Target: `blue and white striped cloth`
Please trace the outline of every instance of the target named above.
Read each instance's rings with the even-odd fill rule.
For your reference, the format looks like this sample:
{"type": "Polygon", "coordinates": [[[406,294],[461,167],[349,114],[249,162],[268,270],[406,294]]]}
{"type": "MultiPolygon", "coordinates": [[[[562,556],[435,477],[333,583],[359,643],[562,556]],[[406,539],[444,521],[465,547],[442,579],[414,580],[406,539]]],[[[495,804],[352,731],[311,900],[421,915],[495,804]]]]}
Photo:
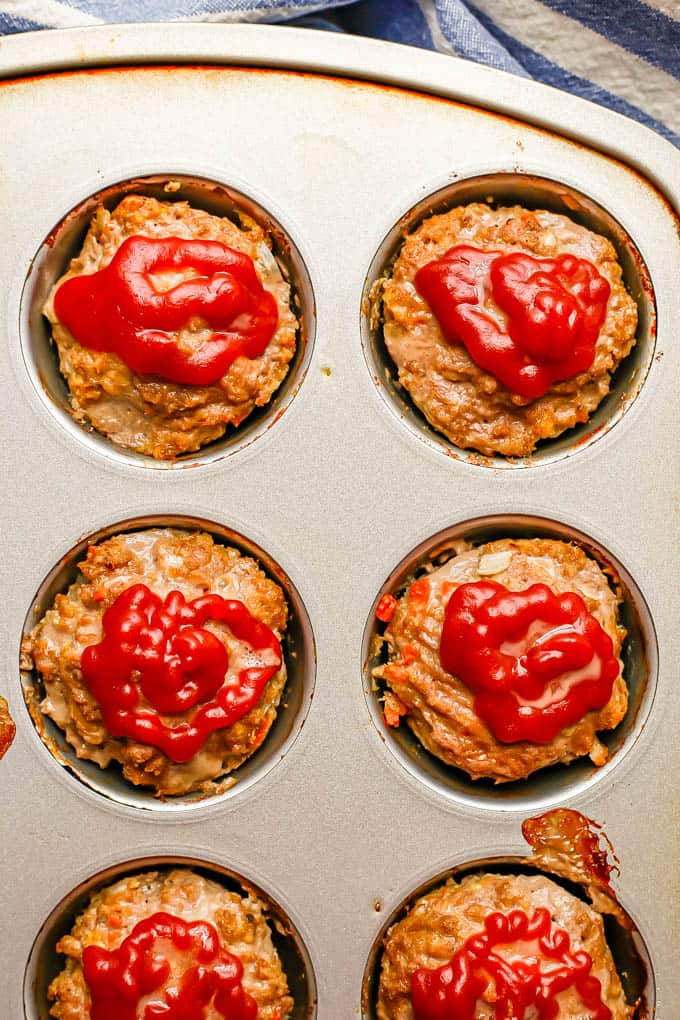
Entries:
{"type": "Polygon", "coordinates": [[[175,0],[0,0],[0,35],[49,27],[68,27],[113,22],[163,20],[281,22],[343,31],[421,46],[464,57],[539,80],[598,102],[648,125],[680,147],[680,0],[358,0],[175,0]]]}

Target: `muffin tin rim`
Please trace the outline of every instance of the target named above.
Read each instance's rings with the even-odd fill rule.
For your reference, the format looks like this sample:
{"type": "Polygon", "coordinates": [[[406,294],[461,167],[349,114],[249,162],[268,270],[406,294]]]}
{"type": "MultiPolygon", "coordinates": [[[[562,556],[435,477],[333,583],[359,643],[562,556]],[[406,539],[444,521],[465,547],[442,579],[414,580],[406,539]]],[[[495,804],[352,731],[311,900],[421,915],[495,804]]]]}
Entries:
{"type": "Polygon", "coordinates": [[[589,100],[531,79],[452,55],[444,55],[418,48],[410,48],[409,74],[403,74],[403,47],[374,39],[286,26],[285,47],[278,26],[246,24],[165,23],[160,37],[157,22],[118,24],[114,26],[89,26],[10,35],[0,57],[0,79],[11,80],[21,76],[115,69],[126,61],[134,67],[155,67],[162,61],[173,61],[182,69],[190,69],[196,61],[218,70],[296,72],[318,77],[334,76],[387,89],[417,89],[420,96],[440,98],[524,125],[539,133],[559,136],[574,145],[585,145],[595,152],[621,164],[649,182],[661,193],[664,185],[647,176],[651,167],[627,162],[630,156],[610,140],[610,148],[603,147],[601,127],[617,125],[620,135],[636,135],[654,150],[652,155],[677,153],[671,143],[647,126],[589,100]],[[536,100],[550,96],[555,116],[541,118],[537,115],[536,100]],[[322,57],[309,58],[310,32],[324,52],[322,57]],[[584,123],[582,117],[572,125],[567,111],[590,116],[584,123]],[[512,84],[511,101],[503,100],[508,91],[499,89],[499,84],[512,84]],[[215,47],[215,33],[222,36],[219,53],[215,47]],[[84,63],[82,41],[87,43],[84,63]]]}

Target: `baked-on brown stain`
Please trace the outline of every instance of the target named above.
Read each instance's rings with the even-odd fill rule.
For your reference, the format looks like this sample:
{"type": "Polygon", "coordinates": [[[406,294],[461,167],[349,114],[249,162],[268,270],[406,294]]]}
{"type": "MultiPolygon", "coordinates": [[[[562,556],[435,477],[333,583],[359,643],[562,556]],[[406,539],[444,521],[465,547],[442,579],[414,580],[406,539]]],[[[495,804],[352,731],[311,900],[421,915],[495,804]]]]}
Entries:
{"type": "Polygon", "coordinates": [[[255,67],[246,64],[242,65],[188,63],[160,63],[152,65],[127,64],[113,67],[85,67],[74,70],[51,71],[43,74],[19,75],[0,79],[0,88],[58,78],[91,75],[167,72],[238,73],[265,76],[283,76],[332,82],[353,89],[371,89],[399,96],[407,96],[419,100],[456,106],[512,125],[528,128],[543,136],[561,139],[579,150],[596,152],[611,163],[624,169],[647,187],[651,187],[674,221],[675,228],[680,237],[680,216],[673,203],[659,184],[622,159],[610,154],[603,148],[581,142],[568,134],[550,130],[530,120],[525,120],[421,89],[414,89],[405,86],[303,70],[255,67]]]}
{"type": "Polygon", "coordinates": [[[619,861],[613,847],[602,826],[578,811],[567,809],[554,809],[541,815],[526,819],[522,825],[522,834],[532,849],[531,856],[523,863],[581,885],[598,911],[613,918],[616,923],[607,938],[614,937],[628,957],[625,968],[618,968],[631,986],[628,996],[633,992],[635,1009],[634,1020],[651,1020],[650,1008],[646,996],[649,978],[645,962],[636,950],[632,938],[637,933],[633,921],[621,906],[611,882],[613,876],[620,873],[619,861]]]}
{"type": "Polygon", "coordinates": [[[616,895],[611,885],[612,875],[620,872],[619,863],[610,842],[599,825],[577,811],[565,809],[555,809],[544,814],[525,820],[522,826],[523,836],[532,848],[532,863],[543,870],[555,872],[571,879],[578,877],[588,889],[593,883],[600,888],[610,897],[615,899],[616,895]],[[569,870],[566,874],[565,863],[569,870]]]}

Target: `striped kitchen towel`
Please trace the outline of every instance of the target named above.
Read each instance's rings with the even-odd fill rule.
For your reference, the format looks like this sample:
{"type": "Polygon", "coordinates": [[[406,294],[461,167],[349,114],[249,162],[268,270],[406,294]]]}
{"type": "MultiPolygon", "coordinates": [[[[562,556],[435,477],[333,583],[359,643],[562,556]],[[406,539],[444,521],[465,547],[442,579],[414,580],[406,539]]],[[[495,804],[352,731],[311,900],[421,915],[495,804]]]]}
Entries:
{"type": "Polygon", "coordinates": [[[600,103],[649,125],[680,147],[680,0],[358,0],[134,0],[0,0],[0,34],[50,27],[67,27],[113,22],[164,20],[285,22],[344,31],[426,47],[462,56],[522,75],[526,75],[600,103]]]}

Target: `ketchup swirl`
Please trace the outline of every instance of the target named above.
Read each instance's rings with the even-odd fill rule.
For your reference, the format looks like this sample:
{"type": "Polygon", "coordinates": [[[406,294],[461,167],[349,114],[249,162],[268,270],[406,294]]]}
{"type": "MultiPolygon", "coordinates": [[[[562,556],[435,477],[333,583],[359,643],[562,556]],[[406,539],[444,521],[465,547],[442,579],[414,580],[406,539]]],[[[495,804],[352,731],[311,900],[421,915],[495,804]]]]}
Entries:
{"type": "Polygon", "coordinates": [[[177,764],[187,762],[200,750],[211,733],[230,726],[248,713],[258,702],[266,686],[282,665],[281,644],[271,629],[254,617],[242,602],[211,594],[186,602],[180,591],[172,591],[162,600],[141,583],[124,590],[102,616],[103,641],[85,648],[80,658],[84,681],[100,706],[104,723],[112,737],[127,737],[158,748],[177,764]],[[236,683],[225,683],[229,662],[228,652],[220,640],[202,625],[209,620],[223,622],[237,640],[249,646],[252,662],[239,671],[236,683]],[[170,715],[195,710],[189,719],[172,726],[165,723],[159,713],[170,715]],[[141,693],[151,708],[139,706],[141,693]]]}
{"type": "Polygon", "coordinates": [[[222,948],[217,931],[210,923],[202,921],[187,922],[168,913],[159,912],[138,923],[117,949],[111,951],[92,945],[85,948],[82,955],[83,972],[91,997],[90,1020],[202,1020],[216,1013],[225,1020],[257,1020],[258,1004],[242,987],[243,967],[239,958],[222,948]],[[179,974],[174,973],[173,963],[179,963],[179,974]]]}
{"type": "Polygon", "coordinates": [[[606,316],[610,285],[591,262],[566,253],[555,258],[537,258],[518,252],[506,254],[496,251],[484,251],[470,245],[455,245],[442,258],[429,262],[415,274],[415,288],[429,304],[448,343],[463,345],[477,365],[494,376],[510,390],[528,400],[543,397],[553,383],[571,378],[588,369],[594,361],[596,341],[606,316]],[[483,309],[489,294],[506,319],[505,327],[483,309]]]}
{"type": "Polygon", "coordinates": [[[458,677],[475,693],[474,709],[500,742],[511,743],[527,740],[540,745],[550,742],[566,727],[577,722],[591,710],[601,710],[610,699],[619,668],[610,637],[588,611],[582,598],[574,593],[555,595],[545,584],[537,584],[517,593],[494,581],[478,581],[462,585],[453,592],[447,604],[440,644],[440,661],[445,671],[458,677]]]}
{"type": "Polygon", "coordinates": [[[530,918],[523,910],[513,910],[507,915],[492,913],[485,918],[483,933],[470,937],[449,963],[437,969],[418,969],[411,976],[411,996],[415,1020],[475,1020],[477,1001],[494,1002],[496,1020],[524,1020],[529,1015],[539,1020],[555,1020],[560,1014],[559,995],[571,989],[577,994],[584,1010],[583,1020],[611,1020],[612,1013],[601,997],[601,983],[592,973],[592,957],[585,951],[572,952],[568,932],[552,926],[550,911],[539,907],[530,918]],[[528,943],[522,957],[517,957],[514,951],[516,943],[528,943]],[[513,947],[513,952],[505,957],[494,950],[502,946],[513,947]],[[492,998],[486,996],[490,983],[493,987],[492,998]],[[550,965],[541,970],[541,959],[550,965]]]}
{"type": "Polygon", "coordinates": [[[201,241],[173,237],[158,239],[132,235],[124,241],[107,267],[92,274],[75,276],[65,281],[54,294],[55,315],[79,343],[94,350],[116,353],[131,370],[141,375],[156,375],[168,381],[190,385],[210,385],[222,378],[237,357],[256,358],[263,353],[277,328],[278,310],[274,296],[261,285],[252,258],[217,241],[201,241]],[[197,317],[215,331],[197,349],[178,345],[176,333],[197,317]],[[163,292],[155,289],[152,273],[189,269],[202,273],[163,292]]]}

